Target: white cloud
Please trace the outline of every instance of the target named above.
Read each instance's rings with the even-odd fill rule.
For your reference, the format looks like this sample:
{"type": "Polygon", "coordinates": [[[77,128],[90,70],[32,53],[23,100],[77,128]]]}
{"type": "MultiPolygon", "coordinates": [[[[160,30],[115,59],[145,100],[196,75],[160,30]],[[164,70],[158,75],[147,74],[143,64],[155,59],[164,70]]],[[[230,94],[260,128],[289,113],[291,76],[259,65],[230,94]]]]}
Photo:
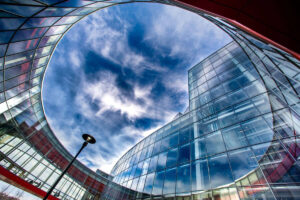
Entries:
{"type": "Polygon", "coordinates": [[[111,24],[108,23],[112,18],[117,16],[113,15],[109,12],[101,13],[100,12],[94,14],[85,20],[80,23],[80,27],[75,27],[82,29],[87,37],[86,42],[82,45],[85,45],[93,49],[93,51],[106,58],[112,62],[121,66],[127,68],[133,69],[137,74],[141,74],[145,68],[160,72],[165,71],[164,67],[160,66],[148,61],[143,55],[133,51],[129,45],[128,39],[127,37],[128,33],[128,29],[131,25],[126,20],[118,18],[113,20],[118,22],[121,28],[117,29],[112,28],[111,24]]]}
{"type": "Polygon", "coordinates": [[[79,52],[80,51],[74,50],[70,52],[69,53],[69,57],[71,61],[72,65],[73,63],[72,68],[73,66],[75,67],[79,67],[81,64],[81,58],[80,58],[81,56],[79,52]]]}
{"type": "Polygon", "coordinates": [[[165,5],[160,15],[156,17],[156,20],[152,21],[151,28],[147,33],[145,40],[151,40],[155,39],[157,41],[157,45],[158,51],[162,46],[166,46],[171,48],[171,53],[167,56],[184,56],[188,59],[192,59],[192,64],[194,65],[206,56],[213,52],[223,45],[231,41],[231,39],[225,32],[218,28],[212,23],[196,14],[177,7],[165,5]],[[177,22],[175,23],[169,23],[171,22],[177,22]]]}
{"type": "Polygon", "coordinates": [[[137,85],[132,84],[133,89],[134,93],[134,99],[124,96],[116,85],[116,76],[108,71],[106,71],[96,76],[99,76],[99,81],[91,83],[85,80],[82,83],[81,88],[85,88],[82,93],[81,93],[76,96],[76,100],[78,107],[83,115],[89,118],[99,117],[107,111],[120,111],[122,115],[127,115],[129,119],[134,120],[140,117],[147,117],[157,119],[172,119],[168,116],[177,113],[172,111],[167,108],[172,108],[168,101],[167,97],[162,97],[159,105],[150,98],[151,90],[153,85],[148,85],[145,87],[141,87],[137,85]],[[95,104],[97,104],[100,109],[96,111],[91,109],[89,104],[86,99],[87,97],[91,98],[95,104]],[[143,104],[138,104],[137,99],[143,100],[143,104]]]}

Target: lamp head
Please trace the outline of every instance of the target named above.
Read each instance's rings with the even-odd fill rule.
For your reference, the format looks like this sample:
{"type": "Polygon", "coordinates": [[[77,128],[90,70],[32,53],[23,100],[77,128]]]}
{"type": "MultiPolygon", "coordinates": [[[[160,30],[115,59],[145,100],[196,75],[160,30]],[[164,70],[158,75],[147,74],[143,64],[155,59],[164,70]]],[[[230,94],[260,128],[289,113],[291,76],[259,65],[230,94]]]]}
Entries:
{"type": "Polygon", "coordinates": [[[88,134],[83,134],[82,137],[86,142],[92,144],[96,143],[96,139],[92,136],[88,134]]]}

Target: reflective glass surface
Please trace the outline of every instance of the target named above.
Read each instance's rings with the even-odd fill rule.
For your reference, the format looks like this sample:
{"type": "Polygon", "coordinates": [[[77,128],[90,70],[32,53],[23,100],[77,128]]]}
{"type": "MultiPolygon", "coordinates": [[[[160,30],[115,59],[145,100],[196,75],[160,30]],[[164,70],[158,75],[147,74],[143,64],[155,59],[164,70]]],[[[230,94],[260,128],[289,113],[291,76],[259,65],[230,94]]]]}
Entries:
{"type": "MultiPolygon", "coordinates": [[[[111,172],[112,176],[100,171],[96,173],[76,161],[54,191],[53,195],[60,199],[100,199],[149,199],[245,199],[300,199],[299,141],[300,131],[300,62],[290,54],[267,43],[259,40],[219,18],[197,11],[198,14],[216,24],[230,35],[235,41],[222,48],[190,69],[188,73],[189,99],[189,107],[185,113],[151,134],[122,156],[111,172]]],[[[46,0],[10,1],[1,1],[0,36],[0,136],[1,171],[6,170],[26,181],[35,187],[47,191],[73,157],[59,142],[50,128],[44,115],[41,99],[41,87],[45,71],[51,56],[58,42],[70,27],[88,14],[114,4],[130,2],[118,0],[108,2],[102,1],[54,1],[46,0]]],[[[162,1],[171,5],[174,1],[162,1]]],[[[175,6],[183,6],[177,2],[175,6]]]]}

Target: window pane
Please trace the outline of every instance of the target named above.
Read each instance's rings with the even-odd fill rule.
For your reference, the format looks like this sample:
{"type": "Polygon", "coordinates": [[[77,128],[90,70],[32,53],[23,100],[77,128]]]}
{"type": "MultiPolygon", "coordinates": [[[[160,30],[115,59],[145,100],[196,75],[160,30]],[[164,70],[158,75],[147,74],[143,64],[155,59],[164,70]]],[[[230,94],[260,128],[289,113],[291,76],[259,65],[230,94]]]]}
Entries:
{"type": "Polygon", "coordinates": [[[24,24],[22,28],[32,28],[39,27],[50,26],[56,22],[59,18],[60,17],[47,17],[43,18],[31,18],[24,24]]]}
{"type": "Polygon", "coordinates": [[[0,32],[0,44],[4,43],[8,43],[13,33],[13,31],[3,31],[5,32],[0,32]]]}
{"type": "Polygon", "coordinates": [[[207,160],[205,159],[200,159],[202,160],[198,160],[192,163],[191,167],[192,173],[191,171],[192,181],[192,191],[199,190],[205,190],[210,188],[208,171],[207,160]]]}
{"type": "Polygon", "coordinates": [[[61,25],[59,26],[53,26],[50,28],[49,29],[45,35],[46,36],[54,35],[63,33],[64,32],[68,29],[70,25],[61,25]]]}
{"type": "Polygon", "coordinates": [[[170,150],[167,155],[167,160],[166,167],[169,168],[167,167],[171,167],[175,165],[176,165],[177,159],[177,148],[170,150]]]}
{"type": "Polygon", "coordinates": [[[178,144],[178,133],[175,133],[170,136],[169,144],[169,148],[174,147],[176,147],[178,144]]]}
{"type": "Polygon", "coordinates": [[[161,152],[167,150],[169,147],[169,143],[170,137],[167,137],[163,139],[161,143],[161,147],[160,150],[161,152]]]}
{"type": "Polygon", "coordinates": [[[220,131],[213,133],[207,136],[206,138],[206,142],[207,154],[210,155],[211,155],[223,152],[225,151],[225,147],[223,141],[222,136],[220,131]]]}
{"type": "Polygon", "coordinates": [[[155,177],[153,187],[152,194],[155,195],[161,195],[162,193],[163,185],[164,181],[165,173],[164,171],[157,173],[155,177]]]}
{"type": "Polygon", "coordinates": [[[239,125],[236,125],[222,130],[222,132],[224,139],[225,144],[228,150],[234,149],[246,146],[248,145],[246,138],[242,129],[239,125]]]}
{"type": "Polygon", "coordinates": [[[235,106],[235,113],[237,118],[241,121],[249,119],[259,115],[261,114],[259,112],[251,101],[247,101],[247,102],[240,103],[239,105],[235,106]]]}
{"type": "Polygon", "coordinates": [[[187,165],[181,166],[180,166],[177,171],[177,180],[176,189],[176,193],[184,192],[188,192],[191,191],[190,174],[190,164],[187,165]]]}
{"type": "Polygon", "coordinates": [[[270,129],[268,125],[263,118],[259,117],[245,122],[242,124],[242,127],[246,136],[247,137],[249,142],[251,145],[260,143],[270,141],[273,139],[274,132],[270,129]]]}
{"type": "Polygon", "coordinates": [[[144,163],[142,173],[142,175],[147,174],[150,161],[150,158],[144,161],[144,163]]]}
{"type": "Polygon", "coordinates": [[[20,41],[22,42],[10,43],[10,44],[7,51],[7,55],[13,54],[29,50],[34,49],[38,43],[39,39],[32,39],[34,40],[20,41]]]}
{"type": "Polygon", "coordinates": [[[139,179],[140,178],[137,178],[133,180],[131,187],[132,190],[136,190],[139,179]]]}
{"type": "Polygon", "coordinates": [[[167,152],[165,152],[160,154],[159,155],[157,165],[156,171],[160,171],[164,169],[166,165],[167,157],[167,152]]]}
{"type": "Polygon", "coordinates": [[[12,42],[13,41],[27,40],[29,39],[38,38],[42,36],[43,36],[43,35],[47,29],[48,28],[35,28],[33,29],[20,30],[18,31],[17,32],[13,38],[12,42]]]}
{"type": "Polygon", "coordinates": [[[146,158],[149,158],[152,154],[153,149],[154,145],[153,144],[149,146],[147,151],[146,158]]]}
{"type": "Polygon", "coordinates": [[[200,158],[206,156],[206,148],[205,139],[203,138],[199,139],[197,139],[192,143],[191,144],[191,160],[195,160],[200,158]]]}
{"type": "Polygon", "coordinates": [[[178,160],[178,164],[190,161],[190,144],[186,144],[188,145],[181,146],[179,149],[178,160]]]}
{"type": "Polygon", "coordinates": [[[247,174],[254,169],[256,169],[258,165],[251,150],[249,148],[245,148],[245,149],[238,150],[231,152],[229,152],[229,158],[232,169],[232,172],[235,179],[236,180],[247,174]]]}
{"type": "Polygon", "coordinates": [[[211,183],[211,187],[214,188],[233,182],[233,179],[231,173],[230,168],[226,154],[221,154],[221,155],[210,158],[209,159],[209,171],[211,183]]]}
{"type": "Polygon", "coordinates": [[[154,171],[155,171],[157,163],[158,155],[153,157],[152,156],[149,166],[148,173],[150,173],[154,171]]]}
{"type": "Polygon", "coordinates": [[[144,193],[151,194],[153,185],[153,181],[155,173],[151,173],[153,174],[148,174],[147,177],[144,188],[144,193]]]}
{"type": "Polygon", "coordinates": [[[161,140],[157,142],[156,142],[153,149],[152,155],[155,155],[160,152],[161,140]]]}
{"type": "Polygon", "coordinates": [[[176,176],[176,168],[171,168],[173,169],[166,170],[165,177],[163,192],[163,194],[166,194],[175,193],[176,176]]]}
{"type": "Polygon", "coordinates": [[[141,177],[140,178],[138,185],[137,190],[137,191],[142,192],[143,190],[146,177],[146,175],[145,175],[141,177]]]}
{"type": "Polygon", "coordinates": [[[180,130],[179,139],[179,144],[183,144],[188,142],[190,139],[190,135],[191,129],[190,127],[185,129],[181,131],[180,130]]]}

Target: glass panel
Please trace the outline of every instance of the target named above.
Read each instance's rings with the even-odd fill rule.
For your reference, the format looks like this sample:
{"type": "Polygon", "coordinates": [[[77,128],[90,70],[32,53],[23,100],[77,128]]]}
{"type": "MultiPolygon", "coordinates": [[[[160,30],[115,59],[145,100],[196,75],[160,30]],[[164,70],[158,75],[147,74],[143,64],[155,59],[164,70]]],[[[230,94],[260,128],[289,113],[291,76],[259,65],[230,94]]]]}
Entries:
{"type": "Polygon", "coordinates": [[[164,181],[165,173],[164,171],[157,173],[155,177],[153,187],[152,194],[155,195],[161,195],[162,193],[163,185],[164,181]]]}
{"type": "Polygon", "coordinates": [[[191,127],[187,128],[183,129],[185,130],[180,131],[179,138],[179,144],[183,144],[188,142],[190,139],[190,137],[191,127]]]}
{"type": "Polygon", "coordinates": [[[162,140],[161,144],[160,151],[164,151],[168,149],[169,147],[169,143],[170,137],[166,137],[162,140]]]}
{"type": "Polygon", "coordinates": [[[7,80],[14,77],[19,75],[22,74],[27,73],[31,69],[30,67],[31,63],[29,62],[25,63],[24,63],[21,65],[9,68],[5,70],[5,80],[7,80]]]}
{"type": "Polygon", "coordinates": [[[153,181],[155,173],[150,173],[152,174],[148,174],[147,177],[144,188],[144,193],[151,194],[153,185],[153,181]]]}
{"type": "Polygon", "coordinates": [[[41,17],[45,17],[49,16],[47,17],[56,16],[63,16],[70,12],[74,10],[76,8],[56,8],[50,7],[52,8],[48,8],[39,13],[37,16],[41,17]]]}
{"type": "Polygon", "coordinates": [[[134,177],[137,177],[141,175],[143,170],[143,164],[145,163],[141,162],[140,162],[137,167],[135,173],[134,177]]]}
{"type": "Polygon", "coordinates": [[[71,26],[69,25],[62,25],[60,26],[53,26],[50,28],[49,29],[45,35],[46,36],[54,35],[63,33],[64,32],[71,26]]]}
{"type": "Polygon", "coordinates": [[[259,117],[242,123],[242,127],[246,136],[248,139],[248,141],[251,145],[260,143],[270,141],[273,139],[274,132],[270,129],[268,125],[263,118],[259,117]]]}
{"type": "Polygon", "coordinates": [[[148,173],[150,173],[154,171],[155,171],[157,164],[158,155],[153,157],[152,156],[149,166],[148,173]]]}
{"type": "Polygon", "coordinates": [[[152,153],[152,155],[155,155],[160,152],[160,149],[161,141],[159,141],[155,143],[152,153]]]}
{"type": "Polygon", "coordinates": [[[48,28],[33,28],[35,29],[19,30],[18,30],[14,37],[12,41],[28,40],[29,39],[38,38],[42,36],[43,36],[43,35],[48,28]]]}
{"type": "Polygon", "coordinates": [[[209,177],[207,162],[207,160],[206,159],[202,159],[200,160],[199,160],[192,162],[191,167],[192,187],[192,191],[201,190],[206,190],[210,188],[209,177]]]}
{"type": "Polygon", "coordinates": [[[0,32],[0,44],[4,43],[8,43],[13,33],[13,31],[3,31],[5,32],[0,32]]]}
{"type": "Polygon", "coordinates": [[[173,166],[176,165],[177,159],[178,149],[176,148],[174,149],[173,149],[169,151],[168,150],[167,156],[167,160],[166,167],[168,168],[173,166]]]}
{"type": "Polygon", "coordinates": [[[255,159],[254,155],[250,149],[251,148],[247,148],[243,149],[230,152],[229,153],[229,158],[232,170],[233,175],[235,179],[236,180],[237,180],[242,177],[249,173],[258,167],[258,165],[255,159]]]}
{"type": "Polygon", "coordinates": [[[214,188],[228,184],[234,181],[232,177],[230,168],[226,154],[221,154],[221,155],[209,158],[208,160],[209,162],[209,171],[211,183],[211,187],[214,188]]]}
{"type": "Polygon", "coordinates": [[[150,158],[144,161],[143,169],[142,174],[142,175],[147,174],[150,161],[150,158]]]}
{"type": "Polygon", "coordinates": [[[142,176],[141,176],[138,184],[137,191],[142,192],[143,190],[146,177],[146,175],[142,176]]]}
{"type": "Polygon", "coordinates": [[[41,41],[39,46],[42,47],[47,46],[51,44],[55,44],[59,39],[61,35],[55,35],[53,36],[47,36],[43,37],[41,41]]]}
{"type": "Polygon", "coordinates": [[[60,17],[47,17],[43,18],[31,18],[21,27],[24,28],[32,28],[39,27],[50,26],[54,24],[59,18],[60,17]]]}
{"type": "Polygon", "coordinates": [[[2,3],[1,8],[2,9],[3,9],[11,13],[22,16],[27,17],[29,17],[43,9],[43,7],[35,6],[25,6],[17,5],[19,6],[11,5],[3,5],[2,3]]]}
{"type": "Polygon", "coordinates": [[[177,174],[177,180],[176,189],[176,193],[186,192],[190,192],[191,191],[190,168],[190,164],[186,165],[178,167],[177,174]]]}
{"type": "Polygon", "coordinates": [[[67,16],[62,18],[54,25],[58,25],[69,24],[74,23],[82,17],[80,16],[67,16]]]}
{"type": "Polygon", "coordinates": [[[136,190],[138,184],[139,178],[135,178],[132,183],[131,188],[132,190],[136,190]]]}
{"type": "Polygon", "coordinates": [[[13,30],[18,28],[25,20],[25,18],[1,18],[0,21],[0,30],[5,30],[3,31],[9,30],[13,30]]]}
{"type": "Polygon", "coordinates": [[[221,133],[220,131],[213,133],[209,135],[205,138],[206,142],[207,154],[210,155],[211,155],[223,152],[225,151],[225,148],[221,133]]]}
{"type": "Polygon", "coordinates": [[[191,144],[191,160],[195,160],[200,158],[206,156],[206,148],[205,139],[203,138],[199,139],[197,139],[192,143],[191,144]]]}
{"type": "Polygon", "coordinates": [[[165,152],[160,154],[159,155],[157,165],[156,171],[160,171],[164,169],[166,165],[167,157],[167,152],[165,152]]]}
{"type": "Polygon", "coordinates": [[[176,147],[178,144],[178,133],[177,132],[175,133],[170,136],[169,143],[169,148],[176,147]]]}
{"type": "Polygon", "coordinates": [[[210,200],[214,199],[212,197],[211,191],[204,191],[202,192],[198,192],[197,194],[193,194],[193,200],[210,200]]]}
{"type": "Polygon", "coordinates": [[[224,139],[225,144],[228,150],[234,149],[246,146],[248,145],[246,138],[242,129],[239,125],[236,125],[222,130],[222,132],[224,139]]]}
{"type": "Polygon", "coordinates": [[[29,50],[36,48],[37,44],[39,40],[40,39],[32,39],[34,40],[20,41],[22,42],[10,43],[10,44],[7,51],[7,55],[13,54],[29,50]]]}
{"type": "Polygon", "coordinates": [[[176,176],[176,168],[174,168],[166,170],[165,175],[165,179],[164,183],[163,194],[166,194],[175,193],[176,176]]]}
{"type": "Polygon", "coordinates": [[[178,164],[186,162],[189,162],[190,160],[190,144],[186,144],[188,145],[181,146],[179,149],[178,158],[178,164]]]}
{"type": "Polygon", "coordinates": [[[256,108],[252,103],[251,101],[246,101],[248,102],[244,102],[236,106],[235,107],[235,113],[237,118],[240,121],[246,120],[254,117],[260,115],[259,111],[256,108]]]}

